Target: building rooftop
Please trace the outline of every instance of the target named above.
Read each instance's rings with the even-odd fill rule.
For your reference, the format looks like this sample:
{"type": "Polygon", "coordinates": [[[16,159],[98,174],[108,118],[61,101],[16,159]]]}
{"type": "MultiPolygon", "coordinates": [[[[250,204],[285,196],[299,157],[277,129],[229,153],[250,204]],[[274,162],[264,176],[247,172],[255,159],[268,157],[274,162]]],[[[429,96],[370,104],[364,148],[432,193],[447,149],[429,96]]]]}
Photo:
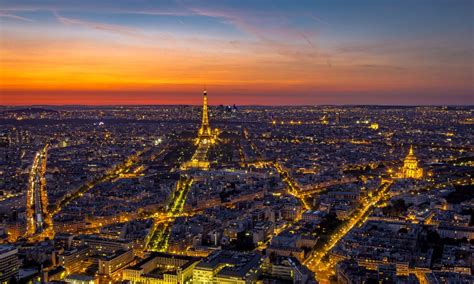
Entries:
{"type": "Polygon", "coordinates": [[[197,269],[206,269],[213,270],[217,269],[221,266],[226,266],[218,272],[216,276],[222,276],[244,278],[251,269],[256,268],[260,265],[261,261],[261,255],[257,253],[242,253],[222,250],[214,253],[200,261],[196,266],[197,269]]]}

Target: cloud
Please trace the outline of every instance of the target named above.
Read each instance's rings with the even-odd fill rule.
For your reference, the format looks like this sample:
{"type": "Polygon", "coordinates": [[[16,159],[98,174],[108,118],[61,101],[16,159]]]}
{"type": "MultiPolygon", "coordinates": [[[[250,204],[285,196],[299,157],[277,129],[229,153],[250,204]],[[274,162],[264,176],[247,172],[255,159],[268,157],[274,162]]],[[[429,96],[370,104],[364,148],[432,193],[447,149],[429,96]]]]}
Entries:
{"type": "Polygon", "coordinates": [[[309,17],[314,21],[320,24],[329,25],[329,23],[316,16],[313,14],[309,14],[309,17]]]}
{"type": "Polygon", "coordinates": [[[0,12],[0,17],[2,17],[14,19],[24,21],[30,22],[34,22],[34,20],[24,17],[19,16],[17,15],[11,14],[0,12]]]}
{"type": "Polygon", "coordinates": [[[70,18],[59,15],[57,11],[53,11],[54,14],[58,21],[66,25],[76,25],[92,29],[116,33],[122,35],[134,37],[138,37],[142,38],[146,36],[136,29],[125,26],[120,25],[116,25],[103,23],[90,21],[86,21],[78,19],[70,18]]]}
{"type": "Polygon", "coordinates": [[[224,19],[222,20],[229,23],[238,29],[247,33],[255,36],[260,40],[268,44],[275,45],[280,45],[280,43],[292,42],[295,43],[301,41],[307,44],[311,48],[315,48],[312,38],[316,35],[316,31],[307,31],[288,25],[286,16],[279,14],[275,14],[271,12],[258,12],[224,8],[219,9],[198,7],[191,7],[188,9],[195,14],[201,16],[224,19]]]}
{"type": "Polygon", "coordinates": [[[373,69],[381,69],[398,70],[406,70],[407,68],[405,67],[393,65],[372,64],[371,64],[361,64],[354,66],[357,67],[373,69]]]}
{"type": "Polygon", "coordinates": [[[315,46],[312,41],[305,33],[302,32],[300,33],[303,39],[307,42],[310,47],[315,48],[315,46]]]}
{"type": "MultiPolygon", "coordinates": [[[[276,44],[278,42],[284,42],[303,43],[307,44],[309,48],[315,48],[313,40],[316,34],[313,30],[306,30],[301,27],[293,26],[287,23],[288,19],[287,13],[278,10],[258,9],[245,9],[226,6],[222,6],[216,3],[208,5],[209,2],[204,2],[199,5],[183,2],[178,0],[174,3],[166,2],[154,2],[147,5],[129,5],[124,2],[120,1],[114,4],[84,0],[77,4],[72,5],[66,1],[47,1],[40,3],[27,1],[22,4],[12,3],[1,8],[0,11],[56,11],[60,12],[75,11],[90,11],[113,14],[129,14],[184,17],[189,16],[203,16],[217,19],[230,24],[242,31],[256,37],[264,43],[276,44]]],[[[60,22],[71,25],[78,25],[95,29],[124,34],[130,36],[139,36],[140,32],[130,27],[94,22],[73,18],[68,18],[54,13],[60,22]]],[[[323,21],[311,14],[309,16],[316,22],[322,23],[323,21]]]]}
{"type": "Polygon", "coordinates": [[[135,3],[132,1],[122,1],[118,0],[114,1],[97,1],[93,0],[71,1],[64,0],[48,1],[24,1],[11,1],[11,3],[1,3],[0,11],[9,12],[21,12],[44,11],[81,12],[89,12],[127,14],[144,14],[170,16],[184,16],[191,15],[190,11],[183,10],[182,5],[174,4],[169,1],[151,1],[147,3],[135,3]]]}

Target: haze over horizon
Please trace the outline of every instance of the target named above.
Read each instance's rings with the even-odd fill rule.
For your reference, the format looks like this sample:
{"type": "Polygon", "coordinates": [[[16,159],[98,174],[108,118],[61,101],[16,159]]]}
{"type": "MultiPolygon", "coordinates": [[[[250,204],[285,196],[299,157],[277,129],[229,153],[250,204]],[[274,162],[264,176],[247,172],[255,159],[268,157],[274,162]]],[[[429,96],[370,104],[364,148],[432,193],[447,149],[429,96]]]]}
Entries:
{"type": "Polygon", "coordinates": [[[247,105],[367,105],[474,105],[474,71],[473,2],[468,0],[398,1],[383,0],[339,1],[192,1],[95,1],[85,0],[78,3],[71,1],[0,1],[0,105],[64,105],[201,104],[201,90],[208,88],[210,105],[228,104],[247,105]]]}

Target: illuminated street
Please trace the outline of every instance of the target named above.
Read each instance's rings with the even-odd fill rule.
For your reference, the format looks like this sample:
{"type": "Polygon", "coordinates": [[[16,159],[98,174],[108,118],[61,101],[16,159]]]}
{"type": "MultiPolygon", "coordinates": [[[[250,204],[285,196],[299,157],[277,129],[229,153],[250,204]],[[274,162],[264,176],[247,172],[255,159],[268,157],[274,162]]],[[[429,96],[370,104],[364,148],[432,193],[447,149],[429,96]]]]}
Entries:
{"type": "Polygon", "coordinates": [[[392,184],[391,180],[383,183],[374,196],[367,200],[363,201],[360,208],[355,215],[351,216],[345,224],[336,230],[330,238],[330,241],[324,245],[320,250],[313,251],[311,255],[305,262],[311,270],[312,269],[318,275],[318,279],[327,279],[328,276],[333,274],[334,264],[321,262],[322,260],[327,253],[356,225],[363,221],[363,219],[382,199],[386,197],[386,194],[392,184]]]}
{"type": "Polygon", "coordinates": [[[48,145],[45,145],[44,148],[37,152],[30,170],[29,185],[27,193],[27,237],[38,237],[51,236],[52,226],[52,222],[47,210],[48,208],[48,201],[46,189],[46,183],[45,176],[48,145]]]}
{"type": "Polygon", "coordinates": [[[158,251],[163,252],[167,251],[170,225],[171,225],[175,217],[179,216],[183,211],[184,204],[187,195],[191,186],[193,179],[188,177],[182,176],[176,185],[176,189],[172,195],[169,203],[166,207],[165,212],[155,214],[154,219],[154,225],[151,235],[148,245],[151,251],[158,251]]]}
{"type": "Polygon", "coordinates": [[[73,193],[67,195],[56,203],[54,210],[49,214],[53,216],[59,212],[62,208],[75,199],[81,197],[85,193],[97,185],[101,183],[119,178],[123,175],[128,173],[139,161],[139,153],[128,158],[125,162],[110,169],[102,176],[77,188],[73,193]]]}

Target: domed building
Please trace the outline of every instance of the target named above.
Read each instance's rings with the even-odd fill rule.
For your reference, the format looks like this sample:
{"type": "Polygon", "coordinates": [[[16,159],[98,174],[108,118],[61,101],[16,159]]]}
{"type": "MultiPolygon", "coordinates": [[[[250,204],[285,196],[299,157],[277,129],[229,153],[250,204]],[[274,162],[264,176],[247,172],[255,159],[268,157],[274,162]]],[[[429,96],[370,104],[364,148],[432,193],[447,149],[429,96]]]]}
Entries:
{"type": "Polygon", "coordinates": [[[407,178],[415,179],[419,179],[423,177],[423,169],[418,167],[418,161],[415,155],[414,154],[413,148],[411,145],[410,148],[409,152],[404,161],[404,163],[400,173],[400,177],[402,178],[409,179],[407,178]]]}

